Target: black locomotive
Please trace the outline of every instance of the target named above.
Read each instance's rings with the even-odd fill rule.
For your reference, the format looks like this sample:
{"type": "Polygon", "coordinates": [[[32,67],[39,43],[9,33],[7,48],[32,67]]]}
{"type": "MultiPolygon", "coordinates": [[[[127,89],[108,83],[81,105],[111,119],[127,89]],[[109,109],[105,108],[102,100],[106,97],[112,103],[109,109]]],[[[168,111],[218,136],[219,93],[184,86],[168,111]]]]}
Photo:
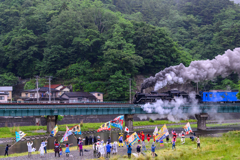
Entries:
{"type": "MultiPolygon", "coordinates": [[[[189,95],[185,92],[181,92],[177,90],[169,90],[171,91],[159,93],[155,91],[153,91],[150,93],[139,93],[135,94],[134,101],[133,103],[136,104],[142,104],[155,102],[160,99],[164,101],[174,101],[175,99],[175,97],[181,97],[186,98],[189,102],[190,100],[189,95]]],[[[196,95],[196,100],[197,98],[198,102],[201,102],[201,97],[200,95],[196,95]]]]}

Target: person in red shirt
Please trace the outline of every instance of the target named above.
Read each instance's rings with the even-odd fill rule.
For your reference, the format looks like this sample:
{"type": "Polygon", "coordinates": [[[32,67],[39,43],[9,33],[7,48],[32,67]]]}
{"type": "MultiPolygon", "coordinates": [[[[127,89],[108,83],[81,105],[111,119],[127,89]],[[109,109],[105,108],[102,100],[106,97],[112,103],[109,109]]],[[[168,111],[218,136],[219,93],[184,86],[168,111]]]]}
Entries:
{"type": "Polygon", "coordinates": [[[142,130],[142,136],[141,134],[142,138],[142,142],[143,141],[145,140],[145,136],[142,130]]]}
{"type": "Polygon", "coordinates": [[[147,139],[149,143],[150,139],[151,135],[149,134],[147,134],[147,139]]]}
{"type": "Polygon", "coordinates": [[[155,137],[157,136],[153,135],[153,139],[155,143],[155,137]]]}
{"type": "Polygon", "coordinates": [[[139,137],[138,143],[140,144],[141,137],[140,133],[138,133],[138,137],[139,137]]]}

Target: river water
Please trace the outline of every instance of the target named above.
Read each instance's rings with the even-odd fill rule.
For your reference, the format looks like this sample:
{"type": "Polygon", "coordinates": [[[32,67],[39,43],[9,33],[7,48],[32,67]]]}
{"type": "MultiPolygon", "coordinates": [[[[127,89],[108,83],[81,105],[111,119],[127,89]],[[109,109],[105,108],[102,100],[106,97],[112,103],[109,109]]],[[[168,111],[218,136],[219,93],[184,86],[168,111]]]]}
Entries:
{"type": "MultiPolygon", "coordinates": [[[[217,127],[209,128],[205,131],[198,131],[195,129],[192,130],[197,134],[195,135],[206,136],[210,136],[215,137],[220,135],[217,133],[224,133],[230,131],[236,130],[240,130],[240,126],[235,126],[233,127],[217,127]]],[[[21,141],[17,143],[9,150],[9,154],[27,152],[27,141],[21,141]]],[[[87,134],[82,134],[81,137],[84,138],[87,136],[97,136],[98,136],[98,134],[105,143],[110,135],[110,132],[99,132],[101,133],[87,134]]],[[[49,139],[48,137],[47,149],[53,149],[54,147],[54,140],[56,137],[50,137],[49,139]]],[[[38,150],[42,141],[42,140],[46,140],[44,139],[36,139],[32,140],[33,142],[33,147],[34,147],[38,150]]],[[[4,155],[5,151],[6,144],[12,144],[15,142],[9,142],[7,143],[1,143],[0,146],[0,155],[4,155]]],[[[112,131],[111,134],[111,138],[112,142],[114,141],[118,141],[118,135],[120,131],[112,131]]],[[[68,139],[68,143],[70,144],[72,143],[73,145],[71,146],[75,146],[77,145],[77,141],[75,137],[72,134],[68,139]]],[[[144,131],[145,137],[148,133],[152,135],[153,131],[153,129],[146,129],[140,131],[144,131]]],[[[180,128],[177,128],[174,130],[178,133],[179,133],[184,129],[180,128]]],[[[58,136],[57,138],[59,142],[62,137],[58,136]]],[[[169,132],[173,131],[171,130],[173,129],[169,129],[169,132]]],[[[85,145],[85,140],[84,143],[85,145]]]]}

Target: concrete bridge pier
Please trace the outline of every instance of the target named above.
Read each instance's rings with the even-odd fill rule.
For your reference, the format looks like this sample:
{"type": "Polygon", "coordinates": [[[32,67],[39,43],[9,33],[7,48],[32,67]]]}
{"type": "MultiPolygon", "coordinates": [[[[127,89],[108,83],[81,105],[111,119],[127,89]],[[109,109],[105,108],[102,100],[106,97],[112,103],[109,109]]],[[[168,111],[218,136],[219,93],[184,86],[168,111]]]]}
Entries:
{"type": "Polygon", "coordinates": [[[131,114],[125,114],[124,117],[125,122],[125,126],[129,129],[129,133],[133,133],[133,116],[135,115],[131,114]]]}
{"type": "Polygon", "coordinates": [[[50,133],[53,129],[57,123],[58,115],[53,115],[55,116],[47,116],[47,132],[50,133]]]}
{"type": "Polygon", "coordinates": [[[195,116],[197,120],[197,129],[200,130],[206,130],[207,129],[206,126],[206,121],[209,116],[207,113],[202,113],[198,114],[195,114],[195,116]]]}

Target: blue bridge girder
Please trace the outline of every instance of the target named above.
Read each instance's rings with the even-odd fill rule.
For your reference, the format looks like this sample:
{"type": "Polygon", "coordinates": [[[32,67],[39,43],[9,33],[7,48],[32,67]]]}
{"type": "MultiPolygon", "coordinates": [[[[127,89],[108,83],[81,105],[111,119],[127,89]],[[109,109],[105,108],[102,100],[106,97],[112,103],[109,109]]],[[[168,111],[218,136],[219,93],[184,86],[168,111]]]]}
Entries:
{"type": "MultiPolygon", "coordinates": [[[[57,104],[59,103],[49,104],[13,104],[9,103],[3,104],[0,103],[0,116],[27,116],[60,115],[111,115],[116,114],[114,115],[129,114],[150,114],[144,111],[141,107],[142,105],[135,104],[119,103],[106,104],[98,103],[92,104],[88,103],[84,104],[57,104]]],[[[184,114],[190,112],[193,107],[198,107],[201,113],[208,113],[213,111],[219,113],[240,113],[240,104],[236,103],[237,104],[229,104],[200,104],[196,106],[186,105],[180,107],[184,114]]],[[[171,110],[175,107],[163,107],[165,109],[171,110]]],[[[152,114],[156,114],[154,111],[152,114]]]]}

